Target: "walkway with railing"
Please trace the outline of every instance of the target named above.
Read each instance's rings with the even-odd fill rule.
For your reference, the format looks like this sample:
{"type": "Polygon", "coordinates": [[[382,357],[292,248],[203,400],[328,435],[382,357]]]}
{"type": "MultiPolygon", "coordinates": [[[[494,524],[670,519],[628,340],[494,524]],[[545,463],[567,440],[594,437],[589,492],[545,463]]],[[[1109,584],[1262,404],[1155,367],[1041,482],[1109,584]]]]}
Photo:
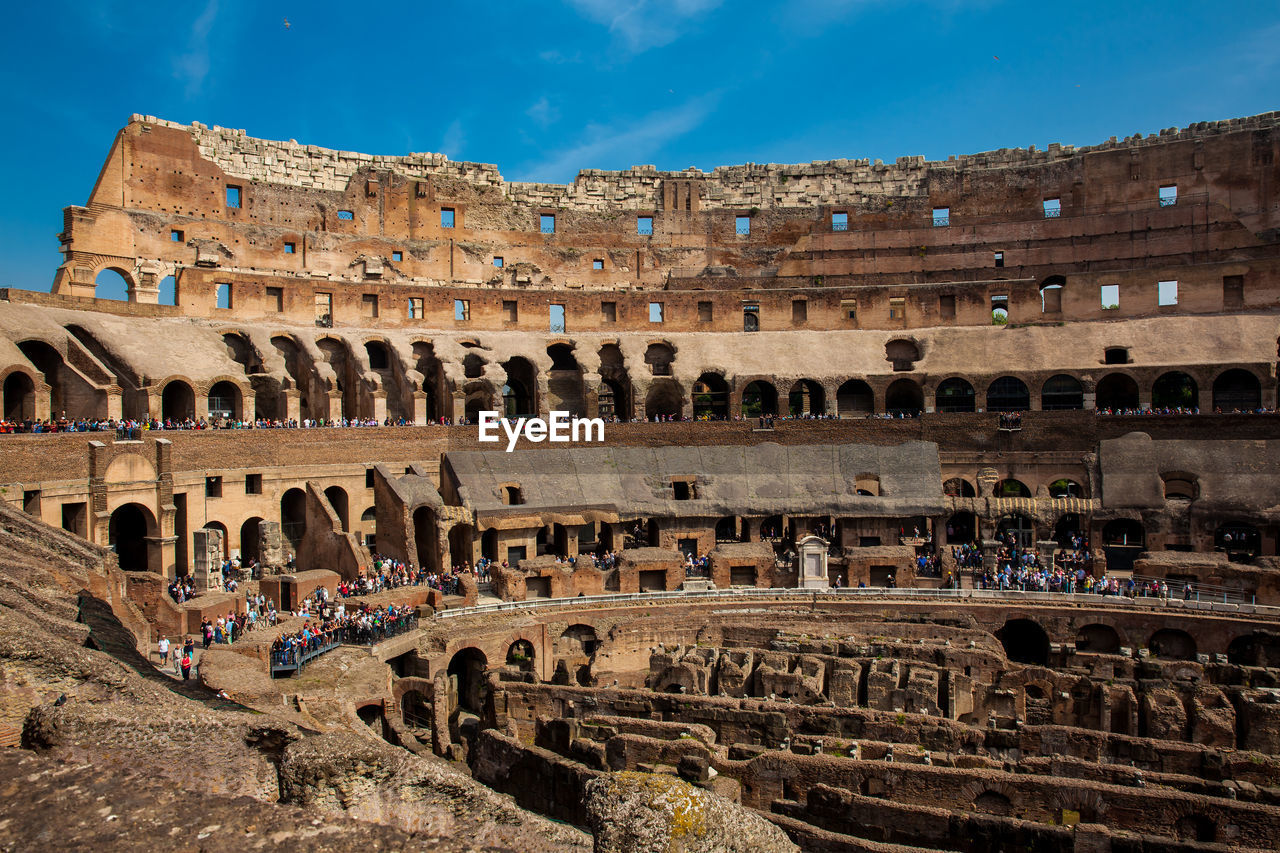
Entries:
{"type": "Polygon", "coordinates": [[[1009,590],[905,588],[868,587],[832,589],[820,591],[795,588],[736,588],[701,591],[681,591],[630,593],[493,603],[439,611],[434,615],[437,620],[493,613],[527,610],[583,609],[595,606],[650,604],[688,604],[766,600],[777,600],[789,603],[853,601],[962,602],[982,604],[999,602],[1053,606],[1105,607],[1109,606],[1144,609],[1257,615],[1280,619],[1280,606],[1203,600],[1184,601],[1180,596],[1167,598],[1147,597],[1130,598],[1120,595],[1100,595],[1096,593],[1067,593],[1009,590]]]}
{"type": "Polygon", "coordinates": [[[371,626],[353,624],[337,627],[313,636],[305,642],[295,640],[292,644],[284,648],[270,651],[270,673],[272,677],[282,677],[294,675],[307,663],[324,654],[343,645],[371,646],[388,639],[414,630],[419,623],[416,611],[393,618],[386,622],[371,626]]]}

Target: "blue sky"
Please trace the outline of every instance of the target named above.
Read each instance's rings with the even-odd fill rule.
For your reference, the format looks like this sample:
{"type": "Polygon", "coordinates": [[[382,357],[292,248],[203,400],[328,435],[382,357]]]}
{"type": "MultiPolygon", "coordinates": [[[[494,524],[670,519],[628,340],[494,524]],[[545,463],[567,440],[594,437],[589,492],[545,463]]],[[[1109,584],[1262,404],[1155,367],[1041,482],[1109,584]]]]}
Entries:
{"type": "Polygon", "coordinates": [[[1280,2],[1157,3],[1115,2],[1056,4],[986,0],[796,0],[766,4],[728,0],[496,0],[485,3],[414,2],[397,4],[202,0],[148,4],[119,0],[77,3],[47,1],[6,8],[10,39],[0,57],[0,97],[10,130],[0,137],[6,205],[0,206],[0,285],[47,290],[57,265],[62,206],[84,203],[116,131],[133,112],[246,129],[250,135],[383,154],[439,150],[452,158],[496,163],[506,179],[570,182],[579,168],[684,167],[924,154],[931,159],[1004,147],[1080,143],[1280,109],[1280,2]]]}

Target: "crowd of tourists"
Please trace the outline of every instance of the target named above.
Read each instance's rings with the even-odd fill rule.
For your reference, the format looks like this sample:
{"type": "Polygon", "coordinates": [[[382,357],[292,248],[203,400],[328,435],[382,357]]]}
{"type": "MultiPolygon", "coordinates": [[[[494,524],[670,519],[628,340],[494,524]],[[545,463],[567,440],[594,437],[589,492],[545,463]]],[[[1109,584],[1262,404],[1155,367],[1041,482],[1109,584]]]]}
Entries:
{"type": "Polygon", "coordinates": [[[273,665],[297,665],[304,654],[340,644],[368,645],[403,632],[417,623],[416,609],[410,606],[385,605],[377,607],[362,603],[349,612],[344,602],[331,604],[319,601],[316,618],[305,621],[297,630],[282,633],[272,642],[271,657],[273,665]]]}

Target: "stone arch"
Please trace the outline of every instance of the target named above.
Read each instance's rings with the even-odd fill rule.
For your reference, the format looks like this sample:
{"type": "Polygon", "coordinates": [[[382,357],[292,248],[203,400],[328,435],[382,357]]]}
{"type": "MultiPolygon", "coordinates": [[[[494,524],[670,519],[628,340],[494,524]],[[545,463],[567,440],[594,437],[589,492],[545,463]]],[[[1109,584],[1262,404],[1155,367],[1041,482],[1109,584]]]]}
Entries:
{"type": "Polygon", "coordinates": [[[825,390],[821,384],[815,380],[805,378],[796,381],[788,392],[788,404],[789,414],[794,417],[800,417],[808,415],[819,416],[826,414],[825,390]]]}
{"type": "Polygon", "coordinates": [[[229,532],[227,526],[219,521],[213,520],[204,522],[203,529],[218,531],[221,535],[221,548],[220,559],[225,561],[229,558],[230,545],[229,532]]]}
{"type": "Polygon", "coordinates": [[[694,418],[698,420],[727,420],[729,415],[730,388],[722,373],[708,371],[701,374],[692,386],[691,394],[694,418]]]}
{"type": "Polygon", "coordinates": [[[3,385],[3,420],[18,422],[34,419],[36,414],[36,398],[35,394],[36,382],[29,373],[21,369],[14,369],[5,376],[3,385]]]}
{"type": "Polygon", "coordinates": [[[448,532],[448,541],[451,567],[463,567],[471,565],[473,557],[473,528],[471,524],[464,522],[460,522],[453,525],[448,532]]]}
{"type": "Polygon", "coordinates": [[[1062,275],[1051,275],[1044,279],[1039,286],[1042,304],[1042,313],[1060,313],[1062,309],[1062,296],[1066,281],[1062,275]]]}
{"type": "Polygon", "coordinates": [[[1026,484],[1016,478],[1010,477],[999,481],[993,486],[992,496],[999,498],[1033,498],[1032,492],[1026,484]]]}
{"type": "Polygon", "coordinates": [[[105,395],[95,390],[91,391],[90,403],[86,406],[83,392],[89,390],[75,372],[67,370],[62,352],[50,343],[37,339],[18,341],[17,346],[24,356],[33,364],[43,377],[43,383],[32,380],[33,404],[37,389],[43,396],[42,384],[48,388],[49,411],[51,418],[55,418],[62,412],[67,410],[70,401],[73,415],[105,416],[105,395]],[[67,379],[73,384],[72,390],[67,387],[67,379]],[[80,394],[75,393],[76,388],[80,390],[80,394]]]}
{"type": "Polygon", "coordinates": [[[547,407],[549,411],[568,411],[573,416],[586,416],[585,390],[582,369],[574,353],[574,344],[564,341],[558,341],[549,345],[546,352],[552,363],[548,374],[547,387],[548,398],[547,407]]]}
{"type": "Polygon", "coordinates": [[[1122,644],[1120,636],[1116,629],[1110,625],[1099,623],[1092,623],[1083,626],[1077,630],[1075,645],[1076,651],[1106,654],[1118,654],[1122,644]]]}
{"type": "Polygon", "coordinates": [[[456,680],[456,694],[458,707],[475,714],[482,714],[484,710],[484,703],[488,693],[485,675],[488,665],[488,658],[480,648],[473,646],[466,646],[454,652],[447,667],[447,673],[450,678],[456,680]]]}
{"type": "Polygon", "coordinates": [[[1059,477],[1049,483],[1047,488],[1050,498],[1085,498],[1084,488],[1080,483],[1068,477],[1059,477]]]}
{"type": "Polygon", "coordinates": [[[411,688],[403,692],[400,697],[401,720],[405,726],[415,729],[426,730],[431,730],[433,702],[424,691],[411,688]]]}
{"type": "Polygon", "coordinates": [[[187,381],[180,379],[172,379],[165,384],[161,393],[161,420],[181,422],[195,417],[195,395],[192,385],[187,381]]]}
{"type": "Polygon", "coordinates": [[[515,417],[536,415],[538,410],[537,393],[537,370],[529,359],[518,355],[501,364],[506,373],[506,380],[502,388],[503,406],[504,417],[515,417]]]}
{"type": "Polygon", "coordinates": [[[1026,618],[1014,618],[1006,621],[996,634],[1002,645],[1009,660],[1022,664],[1047,665],[1050,645],[1049,638],[1044,628],[1034,620],[1026,618]]]}
{"type": "Polygon", "coordinates": [[[419,568],[438,573],[440,569],[440,559],[439,534],[436,511],[429,506],[423,505],[414,509],[412,516],[414,532],[414,557],[419,568]]]}
{"type": "Polygon", "coordinates": [[[1224,412],[1257,410],[1261,405],[1261,386],[1257,376],[1252,372],[1239,368],[1233,368],[1224,371],[1215,378],[1212,389],[1214,410],[1224,412]]]}
{"type": "Polygon", "coordinates": [[[871,414],[875,412],[874,393],[869,384],[863,380],[851,379],[843,383],[837,391],[837,411],[840,418],[857,417],[871,414]]]}
{"type": "Polygon", "coordinates": [[[938,385],[935,395],[936,411],[945,413],[954,412],[974,412],[976,408],[976,393],[971,383],[960,377],[952,377],[945,380],[938,385]]]}
{"type": "Polygon", "coordinates": [[[241,524],[239,534],[241,560],[246,564],[251,560],[260,560],[260,524],[264,519],[254,516],[247,519],[241,524]]]}
{"type": "Polygon", "coordinates": [[[498,531],[494,528],[489,528],[483,531],[481,539],[481,551],[483,556],[490,560],[498,561],[498,531]]]}
{"type": "Polygon", "coordinates": [[[676,357],[676,350],[668,341],[651,341],[647,347],[643,360],[650,368],[651,376],[672,376],[672,366],[676,357]]]}
{"type": "Polygon", "coordinates": [[[1172,408],[1195,409],[1199,407],[1199,390],[1195,379],[1187,373],[1179,371],[1173,371],[1162,374],[1153,382],[1151,395],[1152,407],[1156,409],[1172,408]]]}
{"type": "Polygon", "coordinates": [[[506,665],[511,666],[516,666],[523,672],[536,672],[537,654],[534,644],[526,638],[520,638],[513,641],[508,645],[506,653],[506,665]]]}
{"type": "Polygon", "coordinates": [[[737,518],[733,516],[721,517],[716,523],[715,528],[715,540],[718,542],[732,542],[738,540],[737,523],[737,518]]]}
{"type": "Polygon", "coordinates": [[[987,410],[994,412],[1007,412],[1026,411],[1030,409],[1030,393],[1025,383],[1019,378],[1012,376],[1003,376],[994,380],[989,386],[987,392],[987,410]]]}
{"type": "Polygon", "coordinates": [[[890,339],[886,344],[886,360],[890,362],[894,371],[908,371],[913,369],[915,362],[920,360],[921,356],[918,344],[913,340],[905,338],[890,339]]]}
{"type": "Polygon", "coordinates": [[[977,494],[975,486],[965,478],[961,477],[952,477],[943,482],[943,487],[944,495],[952,497],[976,497],[977,494]]]}
{"type": "Polygon", "coordinates": [[[1074,377],[1067,374],[1057,374],[1044,381],[1041,392],[1041,410],[1082,410],[1084,405],[1084,388],[1080,381],[1074,377]]]}
{"type": "Polygon", "coordinates": [[[139,503],[131,502],[117,507],[111,514],[108,524],[108,545],[116,554],[120,569],[135,571],[158,571],[160,567],[152,565],[148,538],[158,536],[159,529],[155,516],[149,508],[139,503]]]}
{"type": "Polygon", "coordinates": [[[324,495],[340,521],[342,532],[349,532],[350,528],[349,503],[349,496],[345,489],[337,485],[332,485],[324,489],[324,495]]]}
{"type": "Polygon", "coordinates": [[[109,264],[97,270],[94,277],[95,284],[94,297],[98,299],[117,301],[131,301],[136,283],[132,273],[119,266],[109,264]]]}
{"type": "Polygon", "coordinates": [[[282,536],[296,554],[306,530],[306,494],[301,488],[289,488],[282,496],[280,503],[280,519],[282,536]]]}
{"type": "Polygon", "coordinates": [[[645,401],[645,412],[648,417],[671,418],[678,418],[682,415],[684,399],[683,391],[680,385],[673,380],[654,380],[647,393],[645,401]]]}
{"type": "Polygon", "coordinates": [[[624,355],[616,342],[602,344],[598,353],[600,364],[599,371],[601,382],[597,400],[599,416],[606,419],[615,418],[621,421],[629,421],[634,415],[632,401],[632,387],[630,378],[626,370],[624,355]]]}
{"type": "Polygon", "coordinates": [[[1096,407],[1100,409],[1117,410],[1138,409],[1140,405],[1140,398],[1138,384],[1132,377],[1125,373],[1115,372],[1105,375],[1096,385],[1096,407]]]}
{"type": "Polygon", "coordinates": [[[1197,652],[1197,645],[1194,638],[1186,631],[1179,629],[1165,627],[1154,632],[1149,639],[1147,645],[1152,654],[1158,658],[1172,660],[1194,660],[1197,652]]]}
{"type": "Polygon", "coordinates": [[[237,384],[228,380],[219,380],[210,387],[207,397],[208,414],[210,418],[226,418],[234,420],[243,417],[243,397],[241,389],[237,384]]]}
{"type": "Polygon", "coordinates": [[[912,379],[902,378],[890,383],[885,393],[885,410],[890,413],[911,416],[919,415],[923,411],[924,405],[923,391],[919,383],[912,379]]]}
{"type": "Polygon", "coordinates": [[[773,417],[778,415],[778,393],[776,387],[769,381],[758,379],[749,383],[743,388],[741,402],[741,411],[744,418],[773,417]]]}

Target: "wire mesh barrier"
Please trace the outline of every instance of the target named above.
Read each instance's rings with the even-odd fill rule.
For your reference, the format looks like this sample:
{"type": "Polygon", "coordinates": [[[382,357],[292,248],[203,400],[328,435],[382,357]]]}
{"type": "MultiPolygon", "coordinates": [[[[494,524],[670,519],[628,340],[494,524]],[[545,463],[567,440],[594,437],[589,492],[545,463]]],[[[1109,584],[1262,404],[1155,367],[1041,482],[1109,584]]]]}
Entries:
{"type": "Polygon", "coordinates": [[[394,617],[388,620],[367,625],[354,623],[320,631],[306,638],[290,637],[282,648],[272,648],[270,655],[270,672],[273,677],[294,674],[310,661],[342,645],[357,645],[370,646],[415,629],[418,623],[418,614],[414,612],[394,617]]]}

